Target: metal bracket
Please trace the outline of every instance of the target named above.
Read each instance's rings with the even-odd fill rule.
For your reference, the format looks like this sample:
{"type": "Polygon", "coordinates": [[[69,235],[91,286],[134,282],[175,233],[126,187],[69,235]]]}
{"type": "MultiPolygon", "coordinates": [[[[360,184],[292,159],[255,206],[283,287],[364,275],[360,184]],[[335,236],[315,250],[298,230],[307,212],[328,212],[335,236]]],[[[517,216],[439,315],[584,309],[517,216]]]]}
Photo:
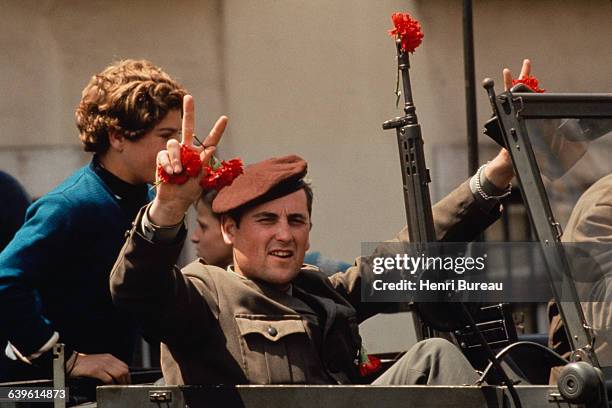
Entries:
{"type": "Polygon", "coordinates": [[[171,402],[172,400],[172,391],[168,390],[157,390],[153,391],[149,391],[149,398],[151,402],[171,402]]]}
{"type": "Polygon", "coordinates": [[[524,103],[522,98],[520,97],[514,97],[513,95],[512,100],[514,104],[517,120],[524,107],[524,103]]]}
{"type": "Polygon", "coordinates": [[[560,223],[556,222],[557,221],[552,221],[551,224],[554,229],[556,233],[557,238],[560,239],[563,233],[562,227],[561,227],[560,223]]]}
{"type": "MultiPolygon", "coordinates": [[[[56,343],[53,347],[53,387],[55,390],[64,389],[65,387],[65,365],[64,344],[60,343],[56,343]]],[[[66,398],[55,398],[54,401],[54,408],[66,408],[66,398]]]]}
{"type": "Polygon", "coordinates": [[[565,401],[559,392],[550,392],[548,396],[548,402],[558,403],[561,402],[565,402],[565,401]]]}
{"type": "Polygon", "coordinates": [[[581,361],[585,361],[592,364],[593,359],[594,355],[593,354],[593,350],[591,346],[587,345],[587,346],[577,349],[572,352],[570,356],[570,361],[575,362],[581,361]]]}

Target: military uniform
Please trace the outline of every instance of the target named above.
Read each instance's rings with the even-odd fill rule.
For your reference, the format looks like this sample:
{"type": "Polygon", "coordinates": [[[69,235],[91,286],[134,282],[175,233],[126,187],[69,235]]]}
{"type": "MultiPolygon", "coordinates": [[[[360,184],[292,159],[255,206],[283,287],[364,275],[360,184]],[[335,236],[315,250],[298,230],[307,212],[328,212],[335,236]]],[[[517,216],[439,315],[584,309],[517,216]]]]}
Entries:
{"type": "MultiPolygon", "coordinates": [[[[180,270],[174,266],[186,235],[184,228],[171,243],[165,244],[147,239],[139,229],[144,214],[142,210],[111,274],[111,291],[115,304],[136,316],[143,326],[146,336],[162,340],[162,368],[167,384],[343,384],[360,382],[356,364],[361,344],[357,324],[380,311],[391,311],[397,304],[361,303],[360,257],[354,266],[328,278],[314,267],[304,266],[288,291],[282,291],[267,283],[246,278],[231,271],[207,265],[197,261],[180,270]]],[[[498,217],[497,210],[485,213],[476,202],[468,183],[464,183],[434,207],[435,227],[439,240],[470,240],[498,217]]],[[[418,376],[425,378],[431,373],[419,372],[418,376]]],[[[396,239],[406,238],[405,229],[396,239]]],[[[439,340],[428,345],[440,346],[439,340]]]]}

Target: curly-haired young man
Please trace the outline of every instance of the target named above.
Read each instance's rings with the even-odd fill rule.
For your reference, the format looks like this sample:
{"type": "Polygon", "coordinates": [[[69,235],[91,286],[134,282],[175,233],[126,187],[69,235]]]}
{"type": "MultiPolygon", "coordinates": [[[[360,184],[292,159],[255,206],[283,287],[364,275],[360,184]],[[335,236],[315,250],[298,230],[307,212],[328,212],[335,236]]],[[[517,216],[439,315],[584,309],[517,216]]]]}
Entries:
{"type": "Polygon", "coordinates": [[[25,224],[0,256],[0,328],[1,354],[6,356],[4,369],[0,368],[0,380],[49,377],[51,373],[51,348],[59,341],[66,344],[66,367],[69,375],[96,378],[106,383],[125,383],[129,381],[128,365],[131,361],[135,337],[134,324],[113,307],[108,288],[108,275],[124,240],[124,234],[140,207],[150,200],[148,184],[155,180],[155,162],[158,151],[164,149],[168,140],[177,136],[181,128],[181,107],[185,90],[164,71],[145,60],[126,60],[115,63],[93,77],[83,91],[81,100],[76,110],[76,122],[85,151],[94,152],[91,163],[77,171],[52,191],[35,202],[28,210],[25,224]]]}

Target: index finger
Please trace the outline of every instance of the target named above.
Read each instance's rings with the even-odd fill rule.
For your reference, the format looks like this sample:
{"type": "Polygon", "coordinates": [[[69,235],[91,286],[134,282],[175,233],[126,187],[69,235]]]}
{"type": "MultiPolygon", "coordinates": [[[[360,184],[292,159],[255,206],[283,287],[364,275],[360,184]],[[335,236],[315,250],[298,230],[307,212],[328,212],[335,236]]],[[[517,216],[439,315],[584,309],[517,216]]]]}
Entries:
{"type": "Polygon", "coordinates": [[[194,101],[192,95],[185,95],[183,98],[183,106],[182,129],[182,133],[181,144],[188,146],[192,146],[195,123],[194,101]]]}
{"type": "Polygon", "coordinates": [[[528,77],[530,73],[531,69],[531,64],[529,59],[525,59],[523,62],[523,63],[519,79],[522,79],[528,77]]]}
{"type": "Polygon", "coordinates": [[[512,75],[509,69],[508,68],[504,68],[503,71],[503,75],[504,89],[505,91],[509,90],[512,86],[512,75]]]}

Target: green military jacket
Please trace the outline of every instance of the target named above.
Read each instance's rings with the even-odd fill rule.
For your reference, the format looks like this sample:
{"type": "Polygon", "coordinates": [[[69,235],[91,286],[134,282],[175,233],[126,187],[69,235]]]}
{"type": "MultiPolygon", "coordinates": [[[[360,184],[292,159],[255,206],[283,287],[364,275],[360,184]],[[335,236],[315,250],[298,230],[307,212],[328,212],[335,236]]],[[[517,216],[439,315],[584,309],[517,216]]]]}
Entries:
{"type": "MultiPolygon", "coordinates": [[[[357,362],[361,343],[358,328],[360,322],[379,312],[392,310],[397,304],[361,303],[360,258],[346,271],[327,277],[315,267],[304,265],[300,273],[292,283],[291,293],[283,292],[264,282],[249,279],[227,270],[205,264],[198,260],[179,270],[175,265],[186,235],[184,228],[174,244],[168,245],[149,241],[134,226],[111,274],[111,292],[116,305],[134,315],[142,325],[146,338],[162,340],[162,370],[167,384],[342,384],[359,382],[357,362]]],[[[463,183],[433,208],[436,232],[440,240],[467,242],[497,218],[498,210],[485,214],[476,203],[467,183],[463,183]]],[[[405,228],[395,240],[406,240],[407,236],[405,228]]],[[[134,224],[139,227],[143,211],[134,224]]]]}

